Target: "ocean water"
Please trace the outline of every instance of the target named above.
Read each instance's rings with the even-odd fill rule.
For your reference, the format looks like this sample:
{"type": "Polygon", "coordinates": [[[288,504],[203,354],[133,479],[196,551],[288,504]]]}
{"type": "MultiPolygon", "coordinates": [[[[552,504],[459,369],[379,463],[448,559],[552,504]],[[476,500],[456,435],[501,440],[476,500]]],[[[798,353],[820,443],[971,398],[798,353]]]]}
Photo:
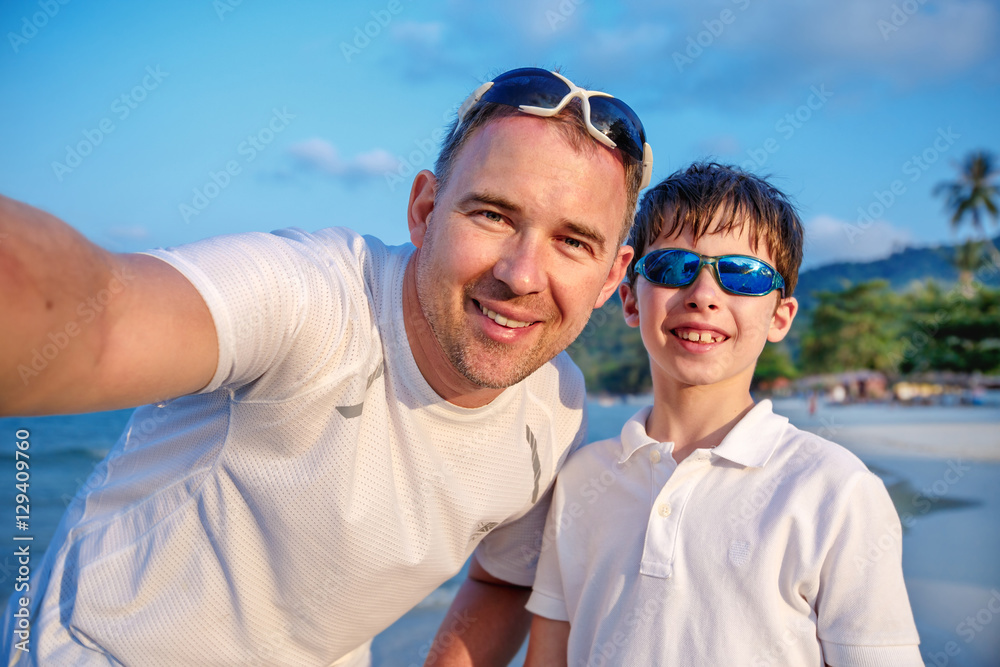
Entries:
{"type": "MultiPolygon", "coordinates": [[[[1000,452],[993,452],[992,460],[969,461],[949,454],[945,442],[942,455],[917,457],[890,453],[858,454],[885,482],[900,512],[914,515],[903,535],[904,573],[922,643],[920,648],[927,664],[960,667],[994,667],[1000,664],[1000,611],[1000,576],[1000,462],[1000,452]]],[[[14,536],[31,536],[32,566],[37,566],[70,499],[118,438],[132,411],[128,410],[84,415],[0,419],[0,462],[7,473],[0,473],[6,491],[0,491],[0,516],[8,517],[0,528],[0,600],[7,601],[17,575],[14,536]],[[15,434],[20,428],[30,431],[30,516],[28,531],[18,530],[15,523],[15,434]]],[[[948,438],[960,444],[970,424],[1000,426],[1000,407],[912,407],[879,405],[825,406],[810,416],[803,399],[776,400],[775,411],[787,415],[799,427],[816,431],[835,426],[954,424],[948,438]]],[[[422,665],[433,635],[464,578],[463,570],[375,639],[372,658],[375,667],[406,667],[422,665]]],[[[640,398],[609,402],[590,401],[591,441],[612,436],[648,399],[640,398]]],[[[512,664],[523,662],[523,650],[512,664]]]]}

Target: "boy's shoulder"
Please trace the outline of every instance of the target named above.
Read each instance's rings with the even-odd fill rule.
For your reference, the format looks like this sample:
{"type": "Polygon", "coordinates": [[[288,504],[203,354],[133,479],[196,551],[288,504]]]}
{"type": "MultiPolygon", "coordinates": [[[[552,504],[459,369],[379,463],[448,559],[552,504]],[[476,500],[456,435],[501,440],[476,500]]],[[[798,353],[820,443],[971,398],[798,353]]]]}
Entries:
{"type": "Polygon", "coordinates": [[[790,459],[807,458],[814,460],[817,465],[830,472],[838,472],[847,475],[859,472],[869,472],[867,466],[852,452],[842,445],[824,436],[836,437],[837,429],[823,426],[818,433],[802,429],[788,422],[775,453],[779,455],[778,462],[787,463],[790,459]]]}

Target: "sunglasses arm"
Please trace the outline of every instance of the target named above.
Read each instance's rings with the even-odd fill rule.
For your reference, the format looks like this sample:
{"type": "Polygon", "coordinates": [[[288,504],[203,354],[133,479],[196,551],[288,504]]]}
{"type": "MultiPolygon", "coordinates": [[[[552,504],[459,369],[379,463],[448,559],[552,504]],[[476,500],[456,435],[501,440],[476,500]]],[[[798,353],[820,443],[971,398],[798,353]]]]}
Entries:
{"type": "Polygon", "coordinates": [[[651,180],[653,161],[653,154],[652,149],[648,142],[644,142],[643,151],[642,170],[642,181],[639,189],[641,190],[645,188],[650,184],[651,180]]]}
{"type": "Polygon", "coordinates": [[[458,122],[455,131],[457,132],[458,128],[462,123],[469,112],[480,100],[485,93],[495,84],[491,81],[481,85],[471,94],[465,99],[459,108],[457,115],[458,122]]]}

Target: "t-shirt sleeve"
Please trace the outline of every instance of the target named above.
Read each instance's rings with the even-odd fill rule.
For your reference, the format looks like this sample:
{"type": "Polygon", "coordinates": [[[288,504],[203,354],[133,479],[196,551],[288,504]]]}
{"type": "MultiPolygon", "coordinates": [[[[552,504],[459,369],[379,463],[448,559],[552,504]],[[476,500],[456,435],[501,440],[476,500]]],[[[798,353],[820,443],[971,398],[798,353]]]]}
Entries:
{"type": "MultiPolygon", "coordinates": [[[[516,585],[532,586],[540,553],[542,549],[546,521],[553,496],[554,481],[530,510],[519,518],[501,525],[486,536],[476,550],[477,561],[492,575],[516,585]]],[[[563,450],[555,465],[557,471],[570,455],[584,444],[587,427],[586,417],[583,413],[570,445],[563,450]]]]}
{"type": "Polygon", "coordinates": [[[363,306],[364,286],[358,268],[352,266],[351,239],[345,237],[343,246],[331,248],[320,243],[310,235],[295,229],[271,233],[248,233],[215,237],[178,247],[146,252],[168,263],[185,275],[200,293],[209,308],[218,335],[219,359],[212,381],[198,393],[208,393],[223,387],[243,387],[254,382],[247,392],[277,400],[302,390],[331,362],[349,333],[348,328],[363,328],[368,312],[363,306]]]}
{"type": "Polygon", "coordinates": [[[919,641],[903,577],[901,562],[902,530],[898,516],[882,481],[872,473],[865,471],[856,474],[844,491],[846,499],[820,574],[820,584],[816,599],[817,629],[827,663],[836,666],[862,665],[897,666],[922,665],[918,647],[919,641]]]}

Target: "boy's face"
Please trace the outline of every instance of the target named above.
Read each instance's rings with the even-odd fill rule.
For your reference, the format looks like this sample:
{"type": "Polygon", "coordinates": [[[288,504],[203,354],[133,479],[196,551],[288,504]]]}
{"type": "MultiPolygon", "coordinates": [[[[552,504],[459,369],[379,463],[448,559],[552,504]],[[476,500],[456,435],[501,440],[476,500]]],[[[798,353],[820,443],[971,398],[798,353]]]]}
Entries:
{"type": "MultiPolygon", "coordinates": [[[[672,288],[652,284],[639,275],[634,286],[624,283],[620,289],[626,322],[631,326],[639,328],[650,358],[653,383],[655,392],[698,386],[731,389],[742,394],[748,392],[755,365],[766,341],[776,342],[782,340],[789,330],[797,310],[797,301],[792,297],[781,299],[779,289],[764,296],[743,296],[730,293],[721,288],[711,267],[703,266],[694,281],[686,287],[672,288]]],[[[738,233],[708,233],[695,242],[688,230],[670,237],[658,237],[644,254],[660,248],[681,248],[709,256],[737,254],[757,257],[774,267],[775,263],[763,241],[753,250],[745,231],[738,233]]]]}

